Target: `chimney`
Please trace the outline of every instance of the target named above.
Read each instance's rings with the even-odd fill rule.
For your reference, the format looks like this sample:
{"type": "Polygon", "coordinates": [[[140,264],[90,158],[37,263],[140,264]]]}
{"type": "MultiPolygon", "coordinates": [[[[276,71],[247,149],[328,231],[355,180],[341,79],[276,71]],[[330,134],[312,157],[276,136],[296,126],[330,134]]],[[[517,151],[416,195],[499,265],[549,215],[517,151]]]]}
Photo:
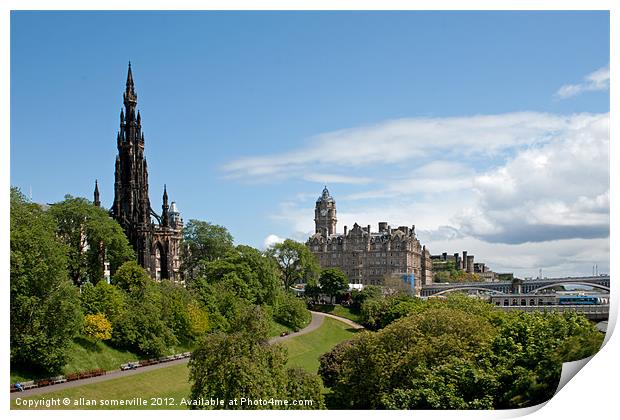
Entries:
{"type": "Polygon", "coordinates": [[[348,228],[345,224],[344,229],[344,236],[346,237],[348,229],[348,228]]]}
{"type": "Polygon", "coordinates": [[[387,228],[387,222],[379,222],[378,227],[379,225],[379,232],[384,232],[387,228]]]}

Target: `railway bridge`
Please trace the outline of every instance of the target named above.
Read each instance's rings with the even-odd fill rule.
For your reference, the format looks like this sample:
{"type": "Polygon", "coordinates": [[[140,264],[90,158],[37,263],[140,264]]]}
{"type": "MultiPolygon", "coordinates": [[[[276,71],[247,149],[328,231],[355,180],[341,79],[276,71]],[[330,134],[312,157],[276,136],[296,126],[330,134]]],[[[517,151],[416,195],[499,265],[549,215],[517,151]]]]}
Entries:
{"type": "Polygon", "coordinates": [[[526,280],[516,279],[510,281],[488,282],[441,283],[435,283],[422,286],[420,295],[423,297],[442,295],[452,292],[474,292],[478,294],[536,294],[543,291],[557,286],[580,285],[593,287],[600,290],[609,292],[610,284],[610,276],[592,276],[590,277],[573,277],[551,278],[526,280]]]}

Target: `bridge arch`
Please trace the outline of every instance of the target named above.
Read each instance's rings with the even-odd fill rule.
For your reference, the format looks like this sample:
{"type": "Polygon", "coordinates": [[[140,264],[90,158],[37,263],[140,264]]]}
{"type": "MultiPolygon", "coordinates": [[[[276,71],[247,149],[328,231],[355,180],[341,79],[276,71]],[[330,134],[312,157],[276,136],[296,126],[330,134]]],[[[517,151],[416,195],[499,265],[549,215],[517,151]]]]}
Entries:
{"type": "Polygon", "coordinates": [[[471,286],[473,287],[456,287],[444,290],[442,290],[436,293],[434,293],[430,296],[438,296],[446,294],[451,292],[466,291],[468,291],[473,290],[491,292],[489,293],[497,295],[499,294],[503,294],[501,291],[483,287],[475,286],[471,286]]]}
{"type": "Polygon", "coordinates": [[[604,285],[596,283],[584,282],[574,283],[576,282],[558,282],[558,283],[543,285],[529,291],[529,292],[534,294],[542,290],[550,288],[557,286],[564,286],[568,285],[579,286],[587,286],[592,288],[606,290],[608,293],[610,290],[610,288],[604,285]]]}

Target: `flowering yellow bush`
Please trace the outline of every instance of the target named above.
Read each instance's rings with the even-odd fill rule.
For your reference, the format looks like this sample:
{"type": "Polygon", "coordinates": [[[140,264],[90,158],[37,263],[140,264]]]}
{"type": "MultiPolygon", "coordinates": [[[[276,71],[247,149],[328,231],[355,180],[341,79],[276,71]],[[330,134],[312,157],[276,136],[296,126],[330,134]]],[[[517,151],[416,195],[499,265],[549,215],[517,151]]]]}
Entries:
{"type": "Polygon", "coordinates": [[[84,320],[84,331],[85,335],[97,342],[100,340],[109,340],[112,336],[112,326],[103,312],[97,314],[91,314],[85,315],[84,320]]]}

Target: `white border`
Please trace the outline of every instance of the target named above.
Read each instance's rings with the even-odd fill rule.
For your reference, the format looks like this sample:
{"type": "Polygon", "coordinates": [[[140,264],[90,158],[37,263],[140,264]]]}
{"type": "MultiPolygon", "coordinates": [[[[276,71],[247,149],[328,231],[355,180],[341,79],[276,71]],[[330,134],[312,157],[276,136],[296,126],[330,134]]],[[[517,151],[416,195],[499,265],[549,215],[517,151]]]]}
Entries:
{"type": "MultiPolygon", "coordinates": [[[[610,64],[612,75],[610,96],[611,134],[619,132],[617,120],[613,118],[620,96],[620,91],[614,82],[618,67],[618,17],[616,2],[601,0],[565,0],[561,1],[543,0],[503,1],[480,0],[467,2],[454,0],[416,1],[388,0],[380,1],[331,1],[235,0],[200,1],[182,0],[173,2],[160,0],[132,0],[88,1],[66,0],[53,2],[42,0],[5,0],[0,5],[0,55],[2,59],[0,69],[0,128],[2,135],[0,145],[0,176],[6,188],[4,194],[0,194],[0,228],[5,236],[0,245],[4,258],[0,259],[0,270],[5,273],[4,292],[2,298],[3,307],[9,308],[8,280],[9,264],[9,213],[8,188],[10,184],[9,158],[10,66],[10,10],[256,10],[489,10],[610,10],[611,39],[610,64]]],[[[619,377],[617,355],[620,355],[618,339],[608,334],[604,348],[589,362],[585,368],[545,405],[528,409],[490,412],[466,411],[444,411],[424,412],[418,411],[362,412],[333,411],[327,412],[252,412],[184,413],[183,415],[204,417],[216,414],[218,418],[236,418],[249,416],[259,418],[288,417],[293,416],[302,419],[326,416],[334,418],[385,415],[395,418],[472,419],[489,418],[510,418],[530,413],[531,418],[593,419],[609,417],[620,405],[620,399],[613,384],[619,377]]],[[[618,209],[617,189],[618,171],[618,147],[611,141],[611,179],[616,181],[611,183],[611,209],[618,209]]],[[[8,332],[9,314],[4,310],[2,314],[5,336],[5,344],[2,348],[2,377],[8,378],[8,332]]],[[[619,296],[616,286],[611,287],[612,302],[610,320],[610,332],[614,327],[617,317],[619,296]]],[[[618,256],[617,233],[617,224],[612,211],[611,224],[610,256],[618,256]]],[[[84,412],[66,412],[46,411],[45,418],[79,418],[84,416],[84,412]]],[[[4,409],[17,418],[41,417],[41,413],[9,410],[9,398],[3,401],[4,409]]],[[[611,258],[610,273],[613,277],[618,270],[618,260],[611,258]]],[[[97,418],[106,418],[110,414],[103,411],[95,411],[87,415],[97,418]]],[[[134,416],[141,413],[118,411],[113,416],[134,416]]],[[[148,416],[171,416],[170,412],[159,413],[149,412],[148,416]]]]}

